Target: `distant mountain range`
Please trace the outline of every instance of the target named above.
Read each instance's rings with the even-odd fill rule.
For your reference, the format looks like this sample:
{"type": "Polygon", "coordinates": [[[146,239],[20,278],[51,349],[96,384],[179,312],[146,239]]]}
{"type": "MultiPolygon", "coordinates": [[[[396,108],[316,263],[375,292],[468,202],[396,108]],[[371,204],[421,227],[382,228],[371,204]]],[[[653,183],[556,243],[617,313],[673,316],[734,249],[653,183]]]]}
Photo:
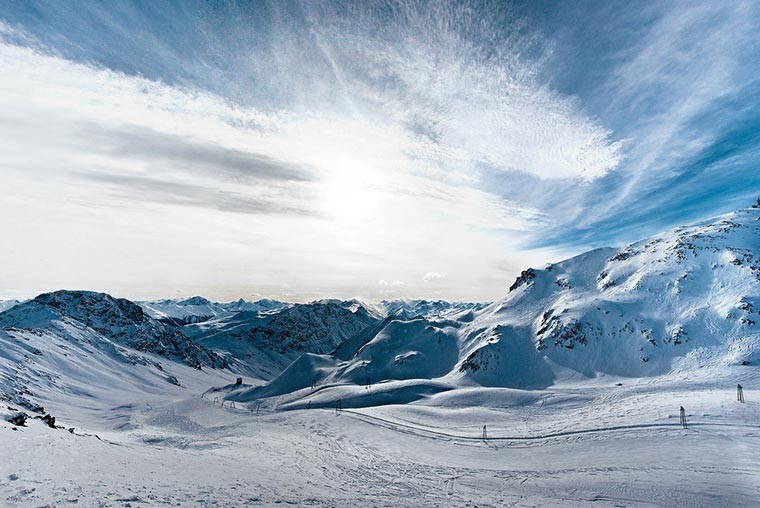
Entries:
{"type": "Polygon", "coordinates": [[[311,352],[320,354],[331,352],[341,343],[376,321],[363,306],[350,307],[334,302],[317,302],[308,304],[295,304],[274,312],[244,311],[233,314],[227,314],[204,322],[186,326],[182,328],[186,334],[207,348],[224,353],[237,370],[253,376],[268,379],[274,376],[304,352],[311,352]]]}
{"type": "Polygon", "coordinates": [[[288,303],[264,299],[251,302],[242,299],[226,303],[212,302],[200,296],[196,296],[186,299],[167,299],[155,301],[143,301],[135,302],[151,317],[176,326],[203,322],[219,316],[228,316],[242,311],[262,313],[275,312],[291,306],[288,303]]]}
{"type": "Polygon", "coordinates": [[[559,263],[524,270],[501,299],[491,304],[417,300],[392,300],[369,304],[356,300],[322,300],[300,305],[270,300],[217,303],[201,297],[136,303],[89,291],[56,291],[25,302],[4,302],[0,314],[0,387],[5,397],[29,397],[37,393],[70,393],[87,378],[97,379],[99,368],[126,379],[150,377],[181,385],[183,381],[164,369],[174,370],[191,379],[198,369],[217,371],[228,380],[240,375],[257,381],[253,387],[231,387],[225,395],[240,402],[278,396],[288,408],[310,403],[326,405],[341,397],[348,405],[411,401],[436,391],[477,386],[540,388],[569,381],[608,377],[612,379],[663,376],[718,376],[737,366],[753,365],[760,361],[760,209],[750,208],[663,233],[621,248],[597,249],[559,263]]]}
{"type": "MultiPolygon", "coordinates": [[[[168,322],[179,326],[198,323],[220,316],[228,316],[244,311],[262,314],[271,314],[298,304],[268,299],[252,301],[240,300],[223,303],[210,301],[200,296],[196,296],[186,299],[166,299],[154,301],[136,301],[150,317],[168,322]]],[[[310,302],[310,304],[335,304],[351,310],[361,307],[374,317],[380,319],[392,314],[400,318],[427,317],[447,317],[471,310],[479,310],[490,304],[486,302],[449,302],[442,300],[406,299],[384,300],[374,304],[355,299],[349,300],[326,299],[310,302]]],[[[18,301],[7,301],[10,307],[18,301]]]]}
{"type": "MultiPolygon", "coordinates": [[[[176,385],[182,381],[176,376],[168,374],[168,368],[174,361],[197,369],[210,368],[228,372],[228,379],[241,374],[257,379],[272,379],[304,352],[329,353],[340,344],[385,316],[385,304],[374,306],[357,301],[324,300],[305,304],[294,304],[272,300],[213,302],[198,296],[186,299],[133,302],[97,292],[63,290],[44,294],[28,301],[8,300],[0,302],[0,366],[0,397],[23,399],[35,393],[83,391],[84,379],[97,379],[98,371],[107,372],[110,381],[103,383],[110,386],[116,383],[115,378],[139,379],[133,387],[165,381],[176,385]]],[[[399,301],[395,308],[424,308],[424,300],[416,300],[411,303],[399,301]]],[[[427,313],[446,312],[449,308],[438,301],[427,313]]],[[[465,304],[450,304],[452,309],[465,304]]]]}

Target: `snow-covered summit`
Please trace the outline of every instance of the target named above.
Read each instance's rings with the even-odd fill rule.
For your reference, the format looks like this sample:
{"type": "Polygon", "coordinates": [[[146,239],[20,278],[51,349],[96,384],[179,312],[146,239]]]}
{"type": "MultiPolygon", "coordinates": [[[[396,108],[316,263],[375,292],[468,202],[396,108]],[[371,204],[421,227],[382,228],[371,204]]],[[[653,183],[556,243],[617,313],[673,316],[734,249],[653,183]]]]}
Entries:
{"type": "Polygon", "coordinates": [[[450,319],[467,312],[481,310],[490,304],[486,302],[451,302],[443,300],[407,299],[395,299],[393,300],[383,300],[377,305],[385,316],[393,315],[405,319],[412,319],[417,317],[421,317],[429,319],[442,318],[450,319]]]}
{"type": "Polygon", "coordinates": [[[62,290],[54,292],[42,294],[32,300],[18,305],[0,314],[0,328],[36,329],[45,328],[54,328],[57,322],[76,322],[113,341],[139,351],[152,353],[196,367],[222,367],[226,364],[221,358],[195,343],[175,328],[162,323],[145,314],[139,306],[126,299],[114,298],[107,294],[88,291],[73,291],[62,290]]]}
{"type": "Polygon", "coordinates": [[[760,209],[748,208],[695,224],[674,229],[618,249],[610,248],[598,249],[541,269],[527,269],[517,279],[506,296],[481,312],[464,330],[469,339],[463,342],[464,359],[458,367],[461,373],[482,383],[500,385],[549,384],[565,369],[585,377],[600,375],[639,376],[661,375],[676,370],[687,372],[702,368],[754,362],[758,361],[760,292],[760,209]]]}
{"type": "Polygon", "coordinates": [[[379,320],[391,316],[401,319],[412,319],[420,317],[428,319],[435,319],[439,318],[450,319],[472,311],[480,310],[488,306],[491,302],[468,302],[406,298],[401,299],[383,300],[378,302],[370,303],[357,299],[342,300],[336,299],[323,299],[310,302],[312,304],[326,304],[331,303],[339,305],[352,311],[362,308],[375,318],[379,320]]]}
{"type": "Polygon", "coordinates": [[[186,299],[166,299],[154,301],[143,301],[137,302],[149,316],[179,326],[186,324],[199,323],[221,315],[245,311],[265,313],[278,311],[291,305],[287,303],[268,299],[257,300],[252,302],[241,299],[230,302],[213,302],[200,296],[196,296],[186,299]]]}

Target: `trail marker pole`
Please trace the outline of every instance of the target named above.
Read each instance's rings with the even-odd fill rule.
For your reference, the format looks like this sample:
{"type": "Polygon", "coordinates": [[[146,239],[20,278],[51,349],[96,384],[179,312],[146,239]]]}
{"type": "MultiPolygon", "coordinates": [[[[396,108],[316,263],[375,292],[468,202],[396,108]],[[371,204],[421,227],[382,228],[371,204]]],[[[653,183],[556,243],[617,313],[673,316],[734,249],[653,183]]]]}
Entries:
{"type": "Polygon", "coordinates": [[[737,400],[742,403],[744,403],[745,402],[743,392],[743,388],[741,384],[738,384],[737,387],[737,400]]]}
{"type": "Polygon", "coordinates": [[[683,429],[687,429],[688,426],[687,423],[686,415],[685,410],[683,406],[680,406],[680,424],[682,425],[683,429]]]}

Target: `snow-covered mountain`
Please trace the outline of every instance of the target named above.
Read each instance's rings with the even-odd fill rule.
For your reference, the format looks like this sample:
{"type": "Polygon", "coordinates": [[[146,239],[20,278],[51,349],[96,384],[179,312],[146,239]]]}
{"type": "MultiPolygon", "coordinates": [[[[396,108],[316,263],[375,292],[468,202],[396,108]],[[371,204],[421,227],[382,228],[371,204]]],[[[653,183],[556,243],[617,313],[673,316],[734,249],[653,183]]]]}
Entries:
{"type": "Polygon", "coordinates": [[[10,330],[52,330],[61,334],[67,330],[86,331],[91,335],[98,335],[120,345],[142,352],[151,353],[198,368],[205,367],[225,367],[225,361],[217,355],[200,346],[173,327],[162,323],[146,315],[140,307],[125,299],[118,299],[106,294],[87,291],[70,291],[63,290],[40,295],[32,300],[15,306],[0,314],[0,329],[10,330]],[[68,325],[62,328],[61,323],[68,325]]]}
{"type": "Polygon", "coordinates": [[[379,320],[392,316],[401,319],[412,319],[420,317],[431,319],[441,318],[452,319],[458,318],[469,312],[480,310],[488,306],[491,302],[451,302],[443,300],[405,299],[382,300],[375,303],[370,303],[355,299],[346,300],[330,299],[321,299],[310,303],[333,303],[353,311],[361,307],[365,309],[370,315],[379,320]]]}
{"type": "MultiPolygon", "coordinates": [[[[233,400],[244,402],[261,398],[283,395],[317,386],[321,388],[351,384],[368,387],[379,382],[439,378],[447,375],[456,364],[459,358],[458,337],[457,332],[461,326],[458,322],[444,320],[432,321],[419,317],[409,320],[390,316],[384,320],[368,327],[344,342],[330,354],[304,353],[273,380],[262,386],[244,389],[229,397],[233,400]]],[[[388,402],[404,402],[396,397],[388,402]]]]}
{"type": "Polygon", "coordinates": [[[375,319],[379,320],[387,316],[382,308],[376,305],[371,304],[358,299],[350,299],[346,300],[334,299],[320,299],[318,300],[314,300],[308,303],[310,305],[336,305],[353,312],[363,309],[363,312],[366,312],[375,319]]]}
{"type": "Polygon", "coordinates": [[[668,232],[621,249],[599,249],[550,266],[524,270],[502,299],[485,308],[449,312],[446,305],[432,305],[427,314],[368,310],[357,301],[320,301],[267,313],[246,310],[219,314],[208,321],[179,327],[205,346],[225,352],[232,369],[193,368],[200,362],[217,357],[169,324],[149,317],[138,305],[97,293],[68,291],[45,294],[0,313],[0,428],[7,457],[0,496],[10,506],[73,504],[93,498],[121,505],[165,499],[201,506],[218,500],[240,506],[251,503],[332,506],[373,503],[396,507],[401,491],[410,505],[465,505],[493,491],[486,504],[531,502],[538,506],[566,506],[580,479],[602,477],[573,499],[572,506],[627,504],[632,497],[631,477],[637,487],[635,506],[650,506],[649,490],[672,506],[708,506],[718,498],[727,506],[755,506],[756,493],[740,475],[716,474],[733,469],[757,476],[755,439],[760,333],[760,209],[750,209],[668,232]],[[75,489],[59,468],[74,456],[82,468],[75,489]],[[394,490],[388,497],[388,471],[415,473],[392,478],[394,490]],[[737,382],[746,387],[747,403],[735,400],[737,382]],[[675,456],[678,460],[663,474],[650,474],[675,456]],[[238,381],[241,372],[272,379],[238,381]],[[689,428],[677,424],[681,406],[689,428]],[[502,487],[522,489],[506,495],[502,487]],[[328,406],[336,411],[307,411],[328,406]]]}
{"type": "Polygon", "coordinates": [[[8,299],[10,300],[0,300],[0,312],[3,312],[21,303],[21,301],[13,299],[8,299]]]}
{"type": "Polygon", "coordinates": [[[295,304],[277,312],[265,313],[245,311],[230,315],[226,315],[200,323],[185,326],[181,329],[190,337],[209,349],[227,353],[236,370],[268,379],[278,373],[301,354],[307,352],[319,354],[329,353],[340,344],[377,321],[362,305],[345,305],[341,302],[324,301],[305,304],[295,304]]]}
{"type": "MultiPolygon", "coordinates": [[[[222,367],[227,365],[222,358],[195,343],[179,332],[145,315],[138,306],[126,300],[113,298],[105,294],[82,291],[56,291],[18,305],[0,314],[0,398],[30,411],[41,413],[43,407],[56,414],[63,412],[69,416],[83,412],[111,410],[109,418],[116,418],[120,411],[111,411],[132,401],[171,396],[187,396],[187,386],[196,391],[211,382],[223,382],[235,378],[229,370],[200,367],[222,367]]],[[[117,420],[108,420],[117,426],[117,420]]]]}
{"type": "Polygon", "coordinates": [[[503,386],[547,385],[568,372],[587,377],[606,375],[635,377],[660,375],[675,371],[693,372],[704,368],[757,362],[760,343],[760,315],[760,209],[748,208],[706,221],[672,230],[618,249],[598,249],[556,264],[524,271],[511,287],[507,295],[484,310],[463,329],[462,360],[457,368],[462,375],[481,384],[503,386]]]}
{"type": "Polygon", "coordinates": [[[477,311],[486,307],[491,303],[483,302],[450,302],[443,300],[403,299],[395,299],[393,300],[383,300],[374,306],[379,309],[384,316],[388,316],[393,315],[403,319],[410,319],[420,317],[429,319],[442,318],[450,319],[471,311],[477,311]]]}
{"type": "Polygon", "coordinates": [[[96,293],[69,290],[45,294],[0,313],[0,327],[8,334],[46,333],[67,340],[107,341],[124,350],[153,354],[194,366],[230,366],[234,372],[272,381],[261,387],[238,390],[229,397],[242,401],[273,395],[299,397],[317,383],[327,400],[332,387],[383,385],[387,390],[404,389],[404,401],[430,392],[472,386],[540,388],[563,382],[601,377],[710,376],[732,365],[748,365],[760,361],[760,208],[749,208],[696,224],[675,229],[625,247],[597,249],[553,265],[525,269],[501,299],[489,305],[418,300],[386,301],[369,309],[359,301],[322,300],[306,304],[283,304],[279,302],[236,302],[218,305],[199,297],[181,301],[154,302],[148,312],[131,302],[96,293]],[[147,312],[166,317],[212,316],[200,322],[176,327],[150,317],[147,312]]]}
{"type": "Polygon", "coordinates": [[[372,404],[366,394],[353,395],[345,390],[346,383],[360,385],[386,382],[387,390],[402,389],[405,396],[381,400],[404,400],[409,397],[410,380],[419,379],[417,397],[429,391],[476,385],[497,387],[540,388],[561,382],[599,377],[718,376],[733,365],[746,365],[760,362],[760,209],[750,208],[663,233],[621,248],[597,249],[553,265],[523,271],[503,298],[480,310],[466,311],[456,319],[391,316],[345,342],[331,355],[306,354],[267,385],[231,393],[229,398],[242,401],[292,392],[291,400],[310,396],[313,383],[320,384],[320,399],[329,400],[329,390],[336,389],[335,398],[358,397],[372,404]]]}
{"type": "Polygon", "coordinates": [[[234,374],[225,369],[206,369],[202,371],[183,363],[171,361],[153,353],[139,351],[108,338],[78,321],[51,313],[44,317],[44,309],[40,309],[36,316],[27,315],[29,319],[44,326],[29,328],[13,327],[0,329],[0,398],[26,410],[40,413],[45,409],[58,417],[62,411],[70,417],[74,414],[96,412],[101,425],[118,424],[115,420],[104,420],[103,411],[108,411],[108,418],[114,418],[119,414],[118,407],[133,401],[151,398],[163,399],[174,396],[187,396],[204,388],[210,383],[223,383],[234,378],[234,374]]]}
{"type": "Polygon", "coordinates": [[[155,301],[144,301],[136,302],[149,316],[177,326],[201,322],[215,317],[244,311],[264,313],[275,312],[290,306],[288,303],[265,299],[251,302],[241,299],[227,303],[213,302],[199,296],[186,299],[166,299],[155,301]]]}

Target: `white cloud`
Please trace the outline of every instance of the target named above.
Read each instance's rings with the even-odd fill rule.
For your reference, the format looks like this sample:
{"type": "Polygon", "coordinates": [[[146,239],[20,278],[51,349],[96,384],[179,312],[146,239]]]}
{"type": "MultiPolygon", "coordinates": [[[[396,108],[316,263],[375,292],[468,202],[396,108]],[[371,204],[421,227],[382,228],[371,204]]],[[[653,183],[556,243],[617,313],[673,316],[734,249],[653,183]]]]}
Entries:
{"type": "Polygon", "coordinates": [[[403,281],[398,280],[388,281],[382,279],[378,281],[378,285],[384,287],[398,287],[403,286],[405,285],[403,281]]]}
{"type": "MultiPolygon", "coordinates": [[[[414,294],[436,279],[432,272],[416,283],[433,258],[447,270],[451,293],[438,296],[481,300],[501,295],[505,277],[499,267],[514,255],[525,232],[546,220],[542,212],[507,202],[479,186],[477,165],[485,162],[498,169],[521,171],[544,178],[596,178],[614,168],[621,154],[606,130],[587,117],[569,100],[537,85],[529,75],[506,78],[506,67],[472,60],[465,49],[453,47],[439,68],[425,64],[421,38],[408,56],[388,47],[366,64],[395,79],[396,87],[384,88],[362,79],[334,38],[326,36],[323,45],[353,104],[352,111],[270,110],[266,113],[197,89],[175,87],[88,64],[76,63],[33,47],[0,42],[0,175],[7,197],[0,202],[0,215],[15,218],[5,231],[17,241],[0,252],[0,265],[7,267],[0,287],[28,287],[30,293],[61,287],[88,287],[141,298],[165,295],[168,287],[223,300],[256,292],[303,300],[326,296],[382,296],[382,286],[414,294]],[[490,281],[473,287],[471,280],[490,281]]],[[[361,59],[375,42],[358,40],[356,55],[361,59]]]]}
{"type": "Polygon", "coordinates": [[[391,119],[434,143],[416,147],[415,156],[428,163],[432,172],[443,170],[450,179],[453,173],[460,177],[472,176],[477,164],[485,163],[497,169],[523,172],[545,179],[574,178],[593,180],[613,170],[622,159],[621,143],[612,139],[612,133],[582,111],[574,101],[553,91],[537,79],[540,62],[526,60],[523,55],[535,41],[525,42],[513,35],[503,33],[509,27],[489,25],[494,20],[482,20],[475,29],[482,40],[499,45],[485,49],[461,36],[471,15],[450,4],[427,4],[423,10],[412,4],[396,5],[396,20],[390,21],[394,42],[370,29],[376,21],[371,14],[362,19],[360,7],[352,18],[315,12],[313,30],[318,36],[320,50],[329,56],[330,66],[338,77],[343,96],[350,96],[352,110],[359,104],[373,104],[391,119]],[[356,77],[353,81],[344,77],[349,73],[356,77]]]}
{"type": "Polygon", "coordinates": [[[445,279],[447,275],[436,272],[428,272],[422,277],[422,281],[427,282],[432,282],[444,279],[445,279]]]}

